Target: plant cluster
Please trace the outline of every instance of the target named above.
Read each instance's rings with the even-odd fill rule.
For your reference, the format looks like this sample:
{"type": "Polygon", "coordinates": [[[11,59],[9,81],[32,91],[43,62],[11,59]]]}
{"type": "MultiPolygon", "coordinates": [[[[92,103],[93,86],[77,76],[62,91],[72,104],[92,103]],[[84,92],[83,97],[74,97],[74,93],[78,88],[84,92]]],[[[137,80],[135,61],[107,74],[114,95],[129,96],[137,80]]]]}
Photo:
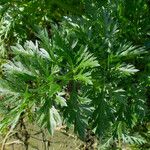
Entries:
{"type": "MultiPolygon", "coordinates": [[[[1,110],[2,118],[0,125],[0,131],[6,131],[7,127],[15,128],[19,121],[20,117],[38,125],[53,134],[56,127],[66,124],[68,128],[73,125],[75,133],[84,141],[86,140],[88,131],[92,131],[99,141],[100,148],[107,148],[111,146],[121,148],[128,143],[132,145],[135,144],[144,145],[149,139],[148,135],[142,133],[137,129],[144,125],[148,132],[148,126],[150,113],[149,91],[150,79],[149,75],[150,71],[149,54],[149,27],[150,21],[148,20],[149,14],[149,8],[148,1],[132,1],[127,0],[123,1],[102,1],[104,2],[86,0],[88,1],[83,1],[84,12],[81,16],[69,15],[65,14],[63,21],[58,24],[51,25],[51,29],[44,29],[36,28],[36,37],[31,41],[26,41],[24,45],[17,43],[16,46],[11,46],[12,59],[3,64],[3,75],[0,81],[1,110]]],[[[39,14],[43,15],[43,12],[39,14]]]]}

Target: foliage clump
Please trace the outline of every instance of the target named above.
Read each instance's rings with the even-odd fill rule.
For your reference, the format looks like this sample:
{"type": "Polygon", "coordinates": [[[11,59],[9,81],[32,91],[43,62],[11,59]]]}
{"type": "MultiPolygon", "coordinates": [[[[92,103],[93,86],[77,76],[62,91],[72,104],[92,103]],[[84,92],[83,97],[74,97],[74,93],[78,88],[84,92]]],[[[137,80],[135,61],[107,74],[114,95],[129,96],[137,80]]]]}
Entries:
{"type": "MultiPolygon", "coordinates": [[[[147,36],[145,32],[144,26],[148,28],[148,21],[142,17],[149,11],[147,3],[141,8],[145,12],[136,12],[141,17],[138,23],[135,25],[139,18],[134,16],[132,21],[133,13],[129,14],[124,14],[128,4],[127,0],[125,7],[121,1],[111,3],[110,1],[101,3],[97,1],[87,1],[83,3],[85,9],[83,14],[79,17],[72,15],[69,16],[65,15],[63,20],[59,25],[53,24],[51,27],[51,38],[48,31],[39,29],[37,33],[34,41],[26,41],[24,45],[18,43],[11,47],[13,58],[3,65],[3,76],[0,80],[0,95],[2,99],[1,107],[3,108],[3,119],[0,125],[0,130],[4,131],[6,127],[11,126],[15,127],[22,114],[27,119],[42,127],[47,129],[52,135],[56,127],[65,123],[68,127],[73,124],[75,133],[84,141],[88,130],[91,130],[100,141],[104,148],[116,143],[120,149],[124,143],[137,144],[144,144],[146,139],[142,138],[140,134],[135,131],[136,127],[150,121],[148,120],[149,112],[148,102],[149,72],[149,47],[147,46],[148,40],[147,36]],[[140,29],[141,23],[143,25],[140,29]]],[[[137,10],[141,1],[138,1],[134,6],[133,10],[137,10]]]]}

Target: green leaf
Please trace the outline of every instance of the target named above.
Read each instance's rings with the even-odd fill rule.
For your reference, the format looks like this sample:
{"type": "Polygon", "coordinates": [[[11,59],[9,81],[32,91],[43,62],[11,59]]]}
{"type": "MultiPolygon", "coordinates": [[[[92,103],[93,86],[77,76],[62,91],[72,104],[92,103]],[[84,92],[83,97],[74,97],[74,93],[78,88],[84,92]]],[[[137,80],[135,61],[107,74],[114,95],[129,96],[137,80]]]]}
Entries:
{"type": "Polygon", "coordinates": [[[67,106],[66,99],[60,95],[56,95],[56,99],[55,99],[57,103],[58,104],[63,107],[66,106],[67,106]]]}
{"type": "Polygon", "coordinates": [[[93,84],[91,78],[92,80],[91,73],[87,72],[85,73],[80,73],[74,76],[74,79],[80,81],[84,82],[86,84],[92,85],[93,84]]]}
{"type": "Polygon", "coordinates": [[[100,66],[97,60],[96,61],[96,57],[95,57],[87,51],[87,47],[81,47],[77,55],[77,65],[76,63],[77,66],[75,70],[77,71],[79,69],[83,69],[92,68],[100,66]]]}
{"type": "Polygon", "coordinates": [[[49,118],[50,116],[49,121],[49,129],[48,127],[49,132],[53,135],[54,131],[55,130],[57,126],[61,126],[62,125],[62,121],[60,116],[57,110],[53,107],[49,109],[49,118]]]}
{"type": "Polygon", "coordinates": [[[123,64],[121,65],[117,68],[118,70],[126,75],[130,75],[134,74],[139,71],[139,70],[134,67],[133,65],[127,64],[123,64]]]}

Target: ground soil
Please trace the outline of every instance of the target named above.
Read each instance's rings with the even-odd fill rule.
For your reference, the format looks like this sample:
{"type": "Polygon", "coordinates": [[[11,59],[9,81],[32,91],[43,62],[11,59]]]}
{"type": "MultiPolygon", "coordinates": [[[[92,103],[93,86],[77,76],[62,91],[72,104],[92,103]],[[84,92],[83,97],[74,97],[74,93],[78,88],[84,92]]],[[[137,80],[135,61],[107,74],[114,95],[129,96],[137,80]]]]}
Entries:
{"type": "MultiPolygon", "coordinates": [[[[61,130],[57,130],[54,134],[55,135],[51,136],[47,133],[45,134],[47,135],[46,140],[47,138],[50,142],[49,143],[49,150],[80,150],[83,144],[76,136],[75,137],[71,131],[67,132],[61,130]]],[[[33,135],[31,135],[28,141],[29,142],[29,146],[28,150],[44,150],[45,144],[48,144],[48,142],[43,142],[42,134],[40,134],[34,135],[33,130],[36,130],[37,128],[32,126],[32,131],[29,132],[33,135]]],[[[26,150],[24,145],[20,143],[18,143],[18,141],[15,137],[13,138],[9,138],[6,143],[5,150],[26,150]],[[10,144],[14,142],[15,140],[15,144],[10,144]]],[[[2,140],[3,142],[4,137],[1,137],[1,142],[2,144],[2,140]]]]}

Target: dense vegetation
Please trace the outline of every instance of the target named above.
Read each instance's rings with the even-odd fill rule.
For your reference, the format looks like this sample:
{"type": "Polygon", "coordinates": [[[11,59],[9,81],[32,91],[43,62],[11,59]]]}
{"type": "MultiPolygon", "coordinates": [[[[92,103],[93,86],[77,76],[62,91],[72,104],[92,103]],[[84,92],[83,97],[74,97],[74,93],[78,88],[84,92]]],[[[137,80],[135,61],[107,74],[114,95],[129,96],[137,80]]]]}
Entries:
{"type": "MultiPolygon", "coordinates": [[[[60,127],[65,124],[67,128],[74,127],[74,131],[77,136],[87,144],[89,134],[98,140],[98,147],[101,149],[123,149],[124,144],[129,144],[139,149],[146,149],[150,148],[150,88],[150,51],[150,0],[103,0],[93,0],[71,1],[67,0],[63,2],[59,0],[55,1],[51,1],[43,0],[39,1],[35,0],[30,1],[24,0],[19,1],[9,0],[1,0],[0,5],[0,13],[1,17],[0,30],[0,62],[1,66],[0,91],[0,113],[1,117],[0,130],[1,134],[9,134],[21,123],[26,122],[33,123],[48,131],[52,135],[56,127],[60,127]]],[[[27,143],[27,138],[23,141],[27,143]]],[[[86,148],[93,149],[90,146],[86,148]]]]}

